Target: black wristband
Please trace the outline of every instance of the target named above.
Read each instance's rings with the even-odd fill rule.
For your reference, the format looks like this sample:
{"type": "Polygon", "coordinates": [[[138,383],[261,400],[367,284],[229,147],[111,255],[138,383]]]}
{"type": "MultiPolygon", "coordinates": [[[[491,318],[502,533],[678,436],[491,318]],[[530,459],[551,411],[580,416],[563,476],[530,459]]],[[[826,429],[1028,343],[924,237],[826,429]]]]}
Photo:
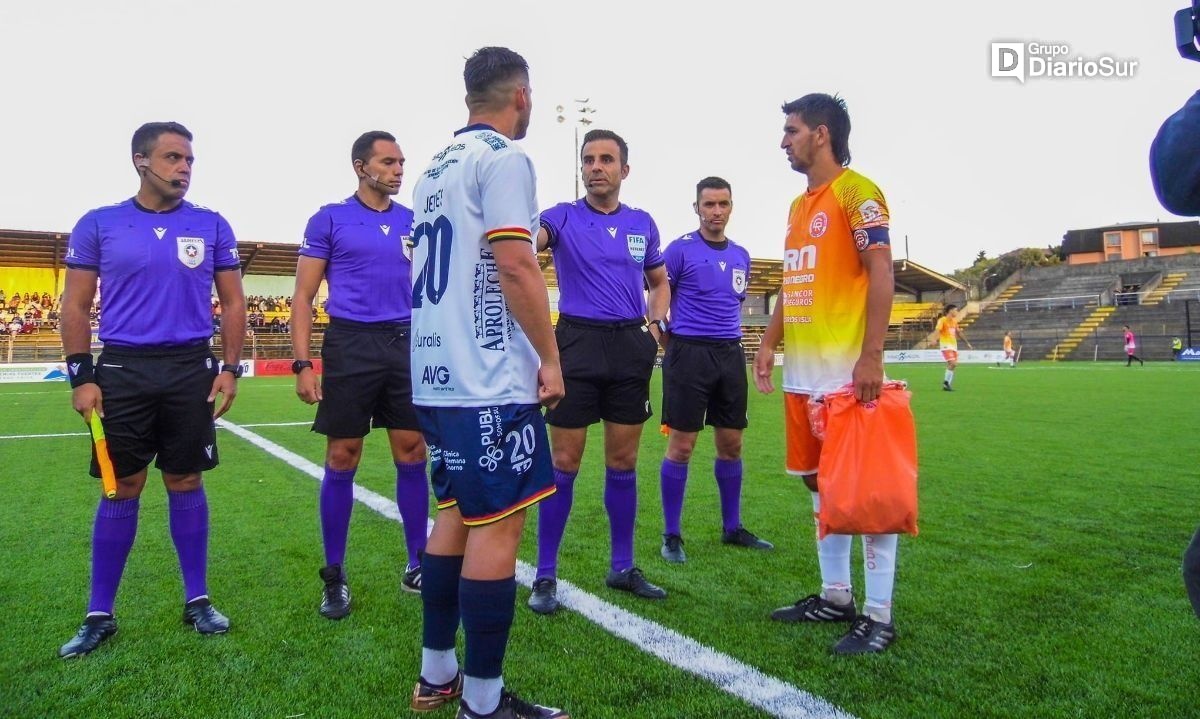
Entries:
{"type": "Polygon", "coordinates": [[[82,385],[95,382],[94,362],[91,353],[79,353],[66,356],[67,371],[71,387],[76,388],[82,385]]]}

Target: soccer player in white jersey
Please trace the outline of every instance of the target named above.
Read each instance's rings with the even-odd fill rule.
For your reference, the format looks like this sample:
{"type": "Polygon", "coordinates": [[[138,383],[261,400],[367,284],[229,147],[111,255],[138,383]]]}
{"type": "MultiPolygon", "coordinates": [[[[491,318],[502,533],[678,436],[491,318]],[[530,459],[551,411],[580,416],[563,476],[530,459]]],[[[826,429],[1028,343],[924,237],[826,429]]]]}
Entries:
{"type": "Polygon", "coordinates": [[[469,122],[433,160],[414,188],[412,351],[413,397],[429,449],[430,471],[439,509],[424,557],[422,594],[424,615],[422,666],[410,706],[419,711],[434,709],[461,695],[458,719],[567,719],[565,711],[527,703],[504,689],[502,666],[516,598],[515,564],[526,508],[555,492],[546,427],[538,405],[554,406],[565,395],[558,351],[550,321],[548,295],[531,240],[539,219],[532,162],[513,141],[525,137],[532,106],[527,62],[507,48],[486,47],[467,60],[464,72],[469,122]],[[464,666],[459,670],[454,647],[460,616],[465,638],[464,666]]]}

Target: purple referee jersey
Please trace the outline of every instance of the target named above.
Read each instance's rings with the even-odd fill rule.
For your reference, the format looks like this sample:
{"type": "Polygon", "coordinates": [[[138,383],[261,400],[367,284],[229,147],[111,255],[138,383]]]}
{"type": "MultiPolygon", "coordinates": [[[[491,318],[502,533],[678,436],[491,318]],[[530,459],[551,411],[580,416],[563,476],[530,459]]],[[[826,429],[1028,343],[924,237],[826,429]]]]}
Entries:
{"type": "Polygon", "coordinates": [[[211,296],[215,271],[241,271],[236,239],[227,221],[218,212],[184,201],[172,210],[158,213],[141,207],[134,199],[90,211],[81,218],[71,233],[64,260],[69,268],[97,271],[102,301],[99,336],[105,344],[131,346],[180,346],[209,340],[213,332],[211,296]]]}
{"type": "Polygon", "coordinates": [[[366,205],[355,195],[338,203],[323,206],[308,222],[298,254],[327,261],[325,276],[330,290],[326,310],[331,317],[361,322],[410,322],[412,309],[411,252],[406,246],[412,228],[414,212],[395,201],[385,211],[376,211],[366,205]]]}
{"type": "Polygon", "coordinates": [[[645,211],[622,204],[612,214],[593,209],[583,198],[572,202],[561,203],[540,213],[540,225],[547,230],[560,290],[559,313],[597,321],[624,321],[643,318],[646,313],[646,299],[644,291],[644,271],[663,265],[658,229],[651,216],[645,211]]]}
{"type": "Polygon", "coordinates": [[[729,240],[719,244],[708,243],[697,230],[672,241],[663,252],[671,293],[669,328],[672,335],[732,340],[741,339],[741,306],[745,299],[750,266],[750,256],[746,249],[729,240]]]}

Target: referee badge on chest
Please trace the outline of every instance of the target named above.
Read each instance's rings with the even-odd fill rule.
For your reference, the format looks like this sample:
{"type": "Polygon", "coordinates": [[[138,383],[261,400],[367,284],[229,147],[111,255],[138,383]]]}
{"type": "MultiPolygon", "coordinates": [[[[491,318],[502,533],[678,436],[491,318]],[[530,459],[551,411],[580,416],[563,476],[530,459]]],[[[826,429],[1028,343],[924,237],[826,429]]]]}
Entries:
{"type": "Polygon", "coordinates": [[[735,268],[732,271],[732,286],[735,293],[742,294],[746,291],[746,273],[745,269],[735,268]]]}
{"type": "Polygon", "coordinates": [[[177,256],[180,262],[189,268],[193,269],[200,266],[203,262],[205,257],[205,242],[203,238],[189,237],[183,237],[177,237],[177,256]]]}
{"type": "Polygon", "coordinates": [[[627,244],[628,250],[632,258],[638,263],[642,263],[645,257],[647,242],[645,235],[637,235],[629,234],[627,237],[627,244]]]}
{"type": "Polygon", "coordinates": [[[405,236],[401,238],[401,244],[404,257],[411,263],[413,252],[413,243],[410,236],[405,236]]]}

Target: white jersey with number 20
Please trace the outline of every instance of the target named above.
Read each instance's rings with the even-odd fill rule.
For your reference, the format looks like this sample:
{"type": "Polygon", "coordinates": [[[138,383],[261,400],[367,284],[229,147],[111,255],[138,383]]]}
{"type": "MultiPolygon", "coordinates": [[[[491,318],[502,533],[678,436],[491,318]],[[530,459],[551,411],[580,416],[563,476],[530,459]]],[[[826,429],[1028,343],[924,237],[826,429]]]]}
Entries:
{"type": "Polygon", "coordinates": [[[457,132],[452,143],[436,154],[414,188],[412,347],[413,404],[434,407],[464,407],[504,404],[536,404],[539,357],[505,303],[491,245],[495,241],[528,242],[528,252],[535,253],[532,238],[538,223],[534,168],[525,153],[514,142],[485,125],[472,125],[457,132]]]}

